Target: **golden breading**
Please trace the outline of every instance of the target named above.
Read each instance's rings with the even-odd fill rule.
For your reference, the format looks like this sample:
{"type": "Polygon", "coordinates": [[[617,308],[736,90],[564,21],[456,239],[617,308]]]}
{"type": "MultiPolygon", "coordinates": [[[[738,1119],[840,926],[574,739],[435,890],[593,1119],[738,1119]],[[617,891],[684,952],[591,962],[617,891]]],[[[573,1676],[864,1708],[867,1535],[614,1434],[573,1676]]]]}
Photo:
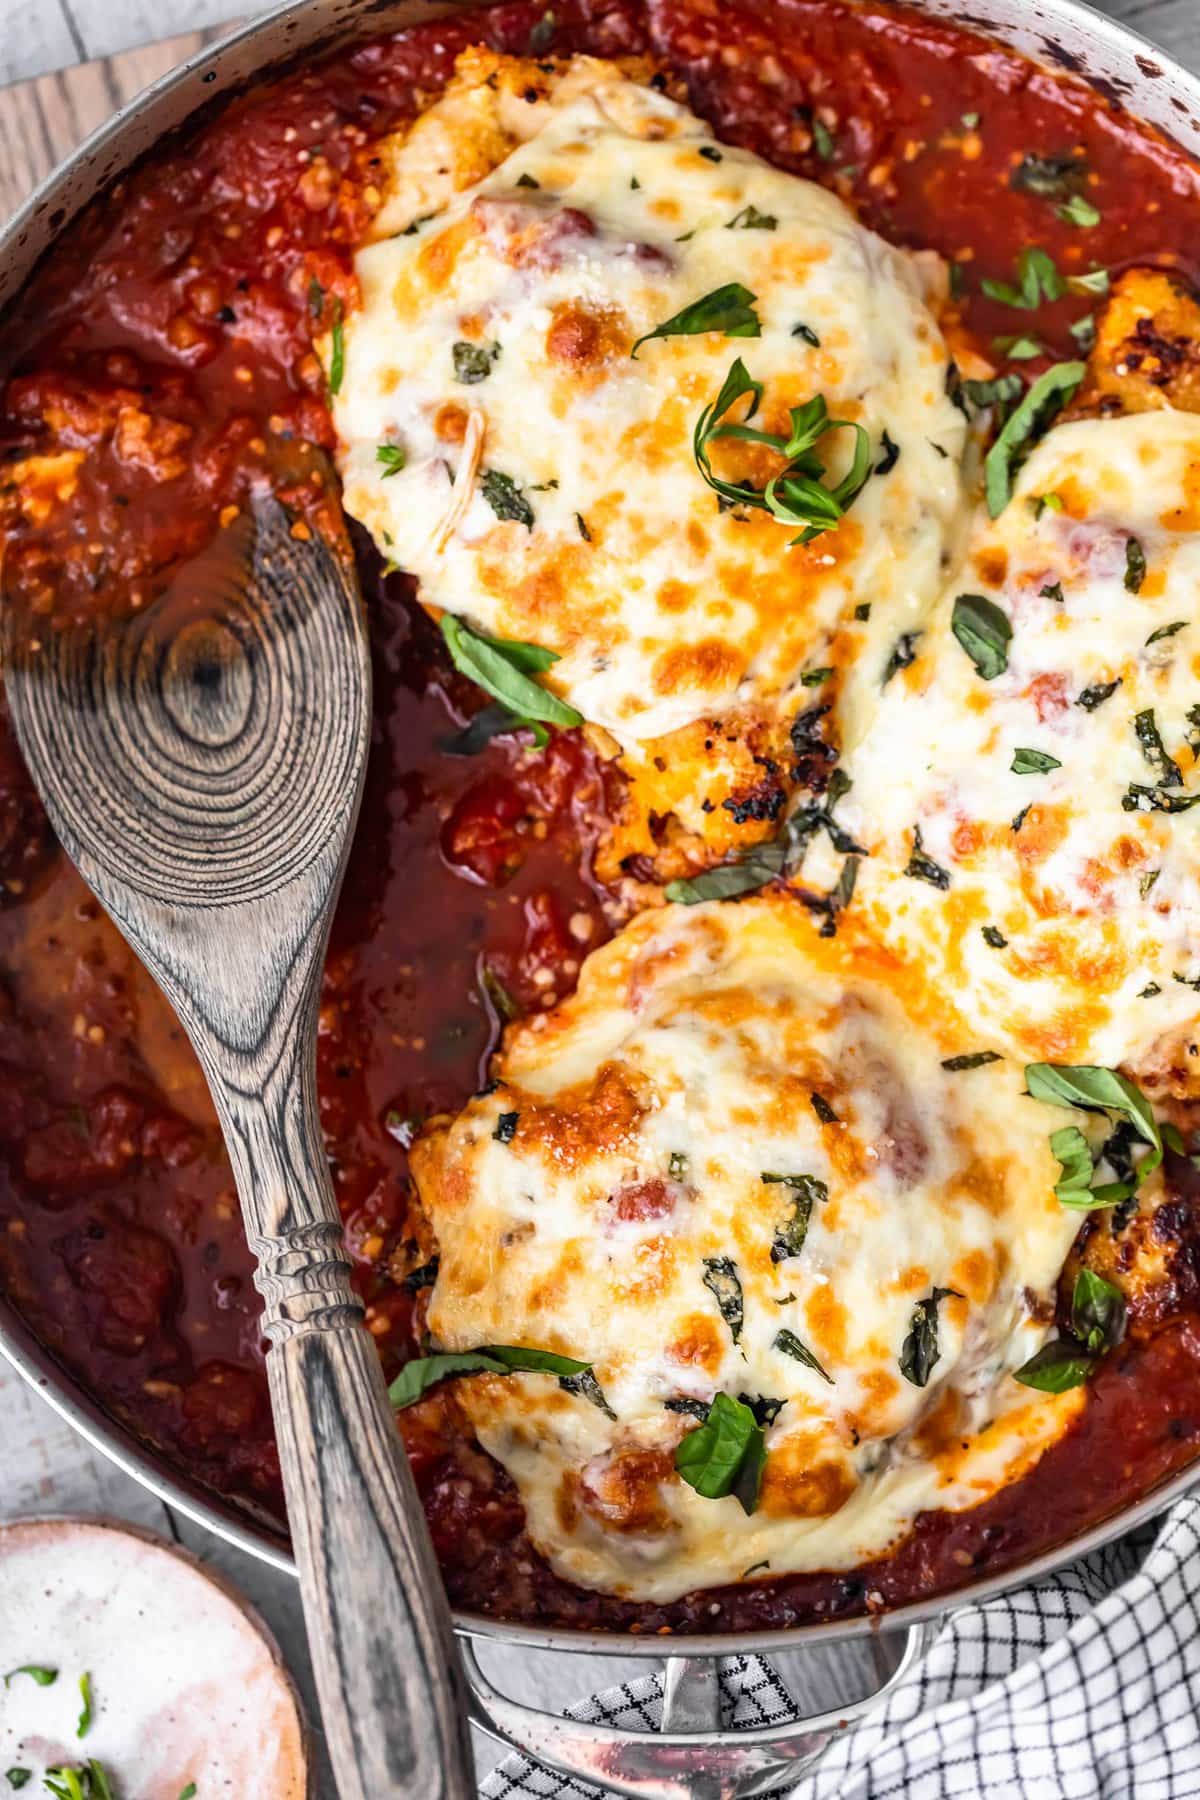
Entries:
{"type": "Polygon", "coordinates": [[[1200,304],[1187,286],[1175,276],[1149,269],[1134,269],[1119,278],[1098,323],[1097,340],[1089,359],[1089,373],[1071,413],[1076,416],[1142,412],[1170,407],[1187,412],[1200,412],[1200,304]]]}

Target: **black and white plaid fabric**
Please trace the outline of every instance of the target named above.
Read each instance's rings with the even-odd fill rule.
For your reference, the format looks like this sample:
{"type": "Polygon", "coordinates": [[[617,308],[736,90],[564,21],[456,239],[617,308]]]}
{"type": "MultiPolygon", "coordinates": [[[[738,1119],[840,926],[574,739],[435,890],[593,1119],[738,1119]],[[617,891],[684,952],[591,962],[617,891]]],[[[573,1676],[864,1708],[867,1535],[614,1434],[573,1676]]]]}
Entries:
{"type": "MultiPolygon", "coordinates": [[[[952,1800],[984,1796],[992,1800],[1200,1800],[1200,1496],[1179,1501],[1160,1521],[1044,1580],[994,1601],[952,1612],[925,1657],[879,1708],[833,1742],[818,1764],[789,1792],[790,1800],[952,1800]]],[[[725,1718],[730,1727],[779,1723],[797,1716],[794,1703],[774,1673],[758,1657],[733,1657],[723,1670],[725,1718]]],[[[496,1769],[481,1788],[481,1800],[597,1800],[597,1792],[512,1756],[496,1769]]],[[[571,1710],[575,1718],[644,1729],[658,1724],[662,1681],[654,1676],[606,1691],[571,1710]]]]}

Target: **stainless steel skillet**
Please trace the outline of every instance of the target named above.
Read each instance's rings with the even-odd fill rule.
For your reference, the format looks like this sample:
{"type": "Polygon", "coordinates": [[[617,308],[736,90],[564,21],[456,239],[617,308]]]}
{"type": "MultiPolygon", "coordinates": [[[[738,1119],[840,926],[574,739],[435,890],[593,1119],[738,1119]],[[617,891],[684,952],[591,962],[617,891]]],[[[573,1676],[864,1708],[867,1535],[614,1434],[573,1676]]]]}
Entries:
{"type": "MultiPolygon", "coordinates": [[[[575,1725],[508,1700],[489,1684],[477,1665],[471,1639],[568,1652],[663,1658],[662,1640],[525,1627],[461,1613],[456,1617],[473,1686],[475,1722],[502,1740],[528,1748],[545,1761],[642,1800],[740,1800],[800,1774],[839,1728],[878,1702],[882,1689],[845,1710],[754,1733],[721,1733],[717,1702],[717,1658],[745,1651],[789,1651],[878,1631],[866,1617],[769,1632],[687,1638],[685,1654],[668,1657],[664,1732],[638,1733],[575,1725]]],[[[110,120],[42,185],[0,235],[0,309],[17,296],[37,260],[92,197],[202,108],[302,54],[470,9],[478,0],[446,5],[428,0],[293,0],[222,41],[155,84],[110,120]]],[[[1071,69],[1200,156],[1200,82],[1146,42],[1075,0],[908,0],[933,16],[981,28],[1050,68],[1071,69]]],[[[270,1521],[215,1495],[178,1471],[97,1406],[39,1344],[16,1314],[0,1299],[0,1352],[90,1441],[168,1503],[278,1568],[294,1572],[287,1546],[270,1521]]],[[[1157,1513],[1200,1479],[1200,1471],[1187,1470],[1102,1524],[1035,1559],[956,1591],[888,1614],[887,1631],[908,1635],[896,1680],[919,1652],[932,1623],[946,1611],[1026,1582],[1099,1546],[1157,1513]]]]}

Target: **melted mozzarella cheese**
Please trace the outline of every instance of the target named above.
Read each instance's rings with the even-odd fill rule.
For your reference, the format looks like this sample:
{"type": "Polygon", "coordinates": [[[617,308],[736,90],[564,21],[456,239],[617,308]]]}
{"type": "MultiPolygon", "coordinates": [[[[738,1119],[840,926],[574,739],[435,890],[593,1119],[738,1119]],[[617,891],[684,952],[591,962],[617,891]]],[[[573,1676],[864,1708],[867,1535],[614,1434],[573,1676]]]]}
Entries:
{"type": "Polygon", "coordinates": [[[917,660],[888,683],[860,743],[850,746],[845,764],[855,783],[838,816],[866,847],[855,902],[872,933],[969,999],[981,1041],[1035,1059],[1139,1065],[1158,1037],[1195,1019],[1200,961],[1200,812],[1157,809],[1199,792],[1200,702],[1200,418],[1165,412],[1059,425],[1030,456],[1008,509],[975,529],[966,566],[920,642],[917,660]],[[1007,670],[985,682],[952,633],[954,597],[966,589],[997,603],[1012,624],[1007,670]],[[943,890],[906,874],[915,831],[950,885],[943,890]],[[1016,750],[1052,757],[1058,766],[1028,775],[1011,772],[1016,750]],[[1149,739],[1151,721],[1178,773],[1175,780],[1149,739]],[[1062,510],[1037,504],[1046,494],[1058,496],[1062,510]],[[1138,586],[1138,551],[1139,545],[1147,569],[1138,586]]]}
{"type": "MultiPolygon", "coordinates": [[[[541,127],[491,171],[461,187],[434,216],[360,252],[356,264],[363,304],[345,322],[345,375],[333,406],[346,504],[389,557],[419,577],[421,599],[495,635],[537,642],[562,658],[544,679],[624,748],[630,769],[694,830],[709,831],[722,794],[677,773],[713,750],[711,721],[737,715],[732,781],[760,775],[767,747],[750,742],[765,713],[790,719],[833,628],[863,600],[903,631],[934,598],[964,510],[964,420],[946,396],[948,355],[914,260],[861,227],[835,196],[714,140],[704,123],[669,99],[593,62],[528,108],[541,127]],[[900,453],[888,473],[873,475],[839,528],[789,550],[795,531],[762,512],[723,512],[697,469],[692,431],[738,355],[765,391],[753,424],[786,434],[788,408],[823,393],[832,416],[865,426],[875,462],[886,461],[884,431],[900,453]],[[762,335],[732,338],[719,331],[633,343],[702,297],[735,280],[754,295],[762,335]],[[380,444],[400,447],[405,466],[391,473],[377,458],[380,444]],[[671,751],[661,740],[700,721],[699,737],[671,751]]],[[[725,441],[712,449],[719,474],[760,484],[781,465],[772,452],[725,441]]],[[[475,130],[452,184],[513,141],[517,123],[475,130]]],[[[460,141],[463,106],[505,111],[475,87],[436,126],[437,143],[460,141]]],[[[854,434],[829,432],[819,446],[832,482],[848,469],[854,434]]]]}
{"type": "Polygon", "coordinates": [[[500,1342],[550,1349],[591,1362],[608,1410],[538,1374],[469,1378],[456,1388],[481,1441],[518,1482],[533,1540],[561,1574],[583,1585],[654,1600],[758,1572],[853,1566],[894,1546],[923,1508],[970,1505],[1024,1470],[1077,1413],[1082,1395],[1035,1395],[1008,1377],[1044,1340],[1056,1279],[1079,1221],[1055,1202],[1046,1109],[1023,1094],[1020,1070],[1004,1062],[950,1073],[942,1061],[975,1045],[951,1007],[899,978],[889,960],[845,934],[822,940],[799,902],[782,896],[646,913],[586,962],[575,997],[508,1034],[496,1089],[417,1143],[413,1170],[441,1249],[428,1323],[439,1346],[459,1350],[500,1342]],[[766,1433],[767,1460],[759,1508],[748,1517],[735,1498],[703,1499],[674,1473],[674,1448],[697,1423],[677,1403],[710,1401],[718,1391],[780,1403],[766,1433]],[[955,1290],[937,1305],[937,1359],[923,1388],[901,1373],[915,1306],[938,1288],[955,1290]],[[784,1174],[819,1181],[803,1244],[780,1237],[797,1213],[798,1188],[763,1176],[784,1174]],[[732,1268],[743,1315],[738,1330],[704,1273],[722,1257],[732,1268]],[[780,1329],[795,1334],[825,1374],[780,1347],[780,1329]]]}

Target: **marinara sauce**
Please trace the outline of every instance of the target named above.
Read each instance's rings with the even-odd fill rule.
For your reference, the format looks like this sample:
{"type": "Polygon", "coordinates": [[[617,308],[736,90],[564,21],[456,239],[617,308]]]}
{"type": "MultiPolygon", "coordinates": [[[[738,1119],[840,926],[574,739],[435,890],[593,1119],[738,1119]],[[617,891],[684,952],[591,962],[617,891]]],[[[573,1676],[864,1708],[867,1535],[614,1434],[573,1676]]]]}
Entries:
{"type": "MultiPolygon", "coordinates": [[[[1200,181],[1190,160],[1100,96],[973,35],[892,6],[821,0],[557,0],[551,13],[524,0],[381,39],[245,95],[145,164],[70,228],[6,325],[9,378],[0,415],[0,509],[9,595],[61,617],[149,603],[265,478],[302,517],[328,489],[332,433],[312,334],[334,304],[353,305],[352,249],[376,203],[377,140],[434,97],[470,41],[517,53],[653,54],[722,136],[838,191],[892,242],[935,250],[952,263],[961,329],[984,347],[1031,322],[981,293],[982,277],[1011,281],[1020,250],[1040,244],[1066,275],[1149,264],[1200,277],[1200,181]],[[1029,157],[1064,165],[1100,221],[1084,230],[1030,173],[1029,157]],[[24,458],[74,454],[70,499],[20,483],[24,458]]],[[[278,1518],[282,1515],[256,1298],[227,1161],[200,1073],[174,1017],[57,848],[0,711],[0,1270],[5,1292],[56,1356],[169,1461],[278,1518]]],[[[357,1282],[389,1373],[419,1348],[432,1245],[407,1176],[406,1148],[422,1120],[458,1108],[481,1081],[506,1016],[552,1005],[573,987],[582,958],[620,923],[620,904],[592,879],[591,854],[613,800],[612,779],[575,733],[556,735],[543,755],[518,735],[463,741],[480,697],[452,673],[407,581],[354,538],[375,648],[375,719],[366,795],[327,961],[318,1048],[322,1119],[357,1282]]],[[[1181,1192],[1165,1324],[1135,1336],[1101,1368],[1080,1423],[1023,1481],[969,1512],[928,1514],[894,1556],[852,1574],[794,1576],[642,1607],[568,1587],[530,1547],[513,1485],[458,1427],[451,1385],[403,1415],[402,1424],[453,1600],[519,1619],[651,1631],[763,1628],[898,1604],[1005,1567],[1072,1535],[1192,1458],[1200,1425],[1198,1288],[1181,1192]]],[[[1032,370],[1077,348],[1093,300],[1085,288],[1038,310],[1032,370]]]]}

